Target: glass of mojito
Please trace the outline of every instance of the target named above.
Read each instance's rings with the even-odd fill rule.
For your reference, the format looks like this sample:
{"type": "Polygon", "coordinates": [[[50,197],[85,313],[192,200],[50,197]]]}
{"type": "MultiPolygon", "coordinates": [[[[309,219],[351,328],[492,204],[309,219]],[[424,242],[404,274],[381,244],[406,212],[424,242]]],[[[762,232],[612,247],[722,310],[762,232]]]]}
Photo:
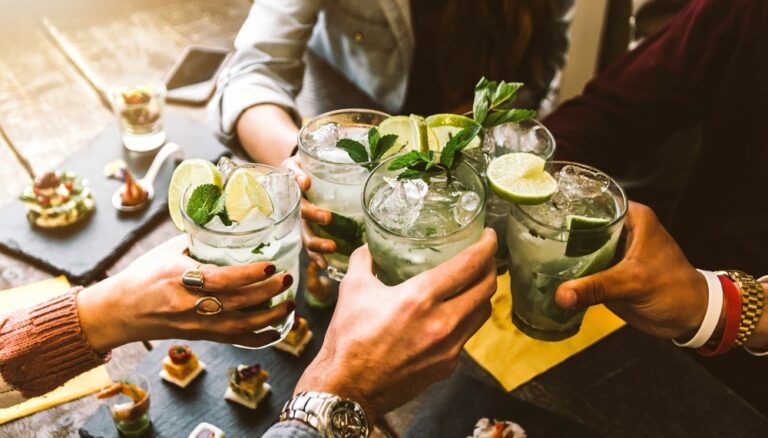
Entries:
{"type": "MultiPolygon", "coordinates": [[[[521,152],[530,153],[550,162],[555,152],[555,140],[551,133],[545,126],[535,119],[528,119],[518,122],[511,122],[484,129],[482,156],[476,156],[474,162],[484,175],[489,162],[494,158],[510,153],[521,152]]],[[[507,270],[509,261],[509,254],[507,246],[504,241],[506,234],[507,219],[509,212],[508,203],[491,191],[488,198],[486,210],[486,226],[494,229],[497,233],[498,243],[496,258],[497,272],[501,274],[507,270]]]]}
{"type": "Polygon", "coordinates": [[[365,184],[363,198],[367,241],[374,260],[376,275],[386,285],[396,285],[449,259],[479,239],[484,227],[486,190],[484,181],[475,169],[464,161],[460,161],[450,173],[435,172],[416,178],[403,178],[403,169],[391,170],[389,165],[403,156],[384,161],[371,174],[365,184]]]}
{"type": "Polygon", "coordinates": [[[509,267],[513,301],[512,320],[518,328],[532,338],[548,341],[557,341],[573,336],[579,331],[585,310],[563,310],[555,303],[555,292],[562,282],[598,272],[608,267],[612,261],[621,232],[628,203],[625,192],[612,178],[592,167],[570,162],[546,162],[538,157],[530,158],[529,154],[510,154],[494,160],[489,167],[488,176],[491,187],[503,198],[512,201],[507,223],[506,241],[509,251],[509,267]]]}
{"type": "MultiPolygon", "coordinates": [[[[301,248],[300,225],[300,192],[292,172],[258,164],[237,164],[223,157],[217,167],[203,160],[187,160],[179,165],[174,173],[169,194],[169,203],[178,202],[176,211],[171,209],[172,217],[188,236],[190,256],[201,262],[222,266],[248,264],[263,261],[272,261],[279,272],[289,272],[295,280],[294,286],[261,305],[243,309],[244,312],[264,310],[295,297],[299,276],[299,255],[301,248]],[[178,190],[182,194],[174,195],[178,190]]],[[[285,321],[262,330],[275,329],[281,334],[281,339],[287,334],[293,323],[295,314],[291,313],[285,321]]]]}
{"type": "Polygon", "coordinates": [[[360,109],[344,109],[319,115],[304,125],[299,134],[299,154],[303,168],[311,178],[311,188],[306,194],[308,200],[319,207],[331,211],[332,219],[328,225],[311,224],[317,236],[334,240],[338,250],[334,253],[325,255],[328,264],[327,275],[336,280],[341,280],[347,269],[350,255],[358,247],[364,244],[364,230],[363,211],[360,199],[364,181],[380,160],[395,153],[402,145],[396,145],[393,138],[384,139],[375,128],[390,116],[379,111],[360,109]]]}

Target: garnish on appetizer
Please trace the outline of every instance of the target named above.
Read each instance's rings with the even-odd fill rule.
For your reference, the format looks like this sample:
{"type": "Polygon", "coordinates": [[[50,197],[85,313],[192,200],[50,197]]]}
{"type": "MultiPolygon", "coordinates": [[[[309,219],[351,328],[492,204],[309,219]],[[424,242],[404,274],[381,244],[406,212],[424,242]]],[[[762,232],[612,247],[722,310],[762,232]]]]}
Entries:
{"type": "Polygon", "coordinates": [[[270,374],[258,364],[248,366],[243,364],[228,369],[228,388],[223,398],[240,404],[251,409],[256,409],[259,402],[270,392],[271,387],[266,381],[270,374]]]}
{"type": "Polygon", "coordinates": [[[307,320],[296,314],[294,323],[286,337],[280,342],[274,345],[275,348],[289,353],[297,357],[302,353],[306,346],[311,340],[313,336],[313,332],[309,328],[307,320]]]}
{"type": "Polygon", "coordinates": [[[226,438],[225,432],[219,428],[211,424],[203,422],[198,425],[195,428],[190,434],[187,438],[226,438]]]}
{"type": "Polygon", "coordinates": [[[474,434],[467,438],[526,438],[527,436],[525,431],[519,424],[509,421],[500,421],[496,420],[492,421],[487,418],[481,418],[476,424],[473,433],[474,434]]]}
{"type": "Polygon", "coordinates": [[[160,377],[169,382],[183,388],[187,387],[191,381],[195,379],[206,367],[205,363],[199,360],[197,356],[188,345],[173,345],[168,349],[168,354],[163,360],[162,365],[163,369],[160,372],[160,377]]]}
{"type": "Polygon", "coordinates": [[[152,106],[153,95],[149,87],[136,87],[123,90],[118,94],[123,103],[119,112],[125,126],[129,128],[132,132],[137,134],[145,132],[150,132],[155,129],[154,124],[160,117],[160,113],[159,109],[152,106]]]}
{"type": "Polygon", "coordinates": [[[121,193],[121,201],[124,206],[135,206],[140,205],[146,201],[149,195],[146,189],[145,189],[135,181],[131,172],[127,169],[123,169],[122,172],[125,185],[121,193]]]}
{"type": "Polygon", "coordinates": [[[136,437],[141,436],[148,431],[150,425],[149,408],[150,403],[149,394],[143,389],[136,384],[125,381],[118,381],[98,392],[95,396],[100,399],[106,399],[122,395],[130,398],[130,401],[115,404],[111,406],[111,414],[117,428],[123,436],[136,437]]]}
{"type": "Polygon", "coordinates": [[[123,170],[127,169],[127,165],[125,161],[121,159],[116,159],[109,162],[104,166],[103,172],[105,177],[112,179],[123,180],[123,170]]]}
{"type": "Polygon", "coordinates": [[[83,219],[95,210],[95,204],[87,181],[72,172],[64,171],[46,172],[35,180],[34,185],[26,187],[23,193],[19,198],[27,207],[28,211],[27,216],[31,223],[41,228],[57,228],[71,225],[83,219]]]}

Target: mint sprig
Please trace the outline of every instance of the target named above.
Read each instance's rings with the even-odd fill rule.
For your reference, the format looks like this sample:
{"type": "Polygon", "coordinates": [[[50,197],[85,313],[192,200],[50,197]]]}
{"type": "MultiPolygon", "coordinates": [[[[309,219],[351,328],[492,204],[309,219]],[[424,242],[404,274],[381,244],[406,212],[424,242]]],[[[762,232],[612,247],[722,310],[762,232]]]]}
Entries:
{"type": "Polygon", "coordinates": [[[212,219],[214,209],[221,197],[221,189],[217,186],[213,184],[205,184],[195,187],[187,203],[186,211],[190,218],[198,225],[204,225],[212,219]]]}
{"type": "Polygon", "coordinates": [[[515,99],[517,91],[524,85],[518,82],[490,81],[483,76],[475,87],[475,93],[473,105],[473,119],[487,129],[488,128],[510,122],[519,122],[536,116],[536,111],[531,110],[510,108],[515,99]]]}
{"type": "Polygon", "coordinates": [[[462,150],[478,135],[482,127],[478,124],[461,130],[450,137],[442,151],[439,155],[432,151],[427,152],[411,151],[394,159],[388,166],[388,170],[406,169],[398,175],[397,179],[410,179],[421,178],[442,173],[446,173],[448,184],[452,181],[451,171],[455,169],[463,156],[462,150]]]}
{"type": "Polygon", "coordinates": [[[263,243],[263,242],[251,250],[251,253],[254,254],[259,254],[259,255],[263,253],[263,249],[268,247],[272,244],[270,243],[263,243]]]}
{"type": "Polygon", "coordinates": [[[350,157],[354,162],[364,164],[367,168],[371,169],[376,166],[373,163],[381,159],[381,157],[395,145],[397,140],[397,135],[391,134],[380,136],[377,127],[371,127],[368,132],[368,136],[369,150],[361,143],[355,140],[347,138],[337,140],[336,147],[346,151],[350,157]]]}

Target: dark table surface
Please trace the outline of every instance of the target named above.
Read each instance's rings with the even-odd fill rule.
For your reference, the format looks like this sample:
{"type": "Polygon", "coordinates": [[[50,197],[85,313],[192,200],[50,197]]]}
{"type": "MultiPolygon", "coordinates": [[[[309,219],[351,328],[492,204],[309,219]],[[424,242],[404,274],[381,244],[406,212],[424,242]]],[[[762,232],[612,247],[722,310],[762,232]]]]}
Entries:
{"type": "MultiPolygon", "coordinates": [[[[27,2],[8,3],[6,13],[0,15],[2,43],[0,54],[0,205],[11,201],[31,179],[28,168],[37,173],[52,168],[80,151],[114,119],[111,113],[102,106],[96,93],[51,41],[40,26],[42,16],[47,16],[100,78],[108,84],[129,71],[163,77],[187,44],[230,46],[251,4],[246,0],[224,0],[216,2],[201,0],[139,0],[132,2],[71,0],[67,1],[42,0],[29,7],[27,2]]],[[[622,330],[512,392],[510,396],[556,413],[607,436],[760,436],[768,427],[768,421],[684,353],[666,341],[651,338],[628,328],[622,330]]],[[[74,436],[99,406],[94,397],[85,397],[0,426],[1,437],[55,436],[62,437],[74,436]]],[[[354,106],[375,107],[368,98],[311,55],[299,106],[305,116],[331,109],[354,106]]],[[[149,249],[178,233],[167,218],[156,224],[98,277],[114,274],[149,249]]],[[[0,289],[50,278],[52,274],[0,251],[0,289]]],[[[404,433],[413,420],[436,404],[430,391],[386,417],[395,432],[404,433]]],[[[108,367],[112,373],[133,370],[149,353],[140,342],[117,348],[108,367]]],[[[466,362],[460,372],[487,383],[490,378],[472,362],[466,362]]],[[[205,124],[205,109],[174,106],[177,111],[205,124]]]]}

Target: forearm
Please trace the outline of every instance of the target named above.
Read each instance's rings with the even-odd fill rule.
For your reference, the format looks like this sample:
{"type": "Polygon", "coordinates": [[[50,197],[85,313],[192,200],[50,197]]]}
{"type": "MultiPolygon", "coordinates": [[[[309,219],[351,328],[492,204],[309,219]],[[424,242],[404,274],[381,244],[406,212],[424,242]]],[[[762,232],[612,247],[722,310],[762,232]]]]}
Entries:
{"type": "Polygon", "coordinates": [[[271,104],[261,104],[249,108],[241,115],[236,126],[238,137],[245,151],[253,161],[279,167],[284,160],[289,157],[297,142],[298,129],[288,112],[279,106],[271,104]]]}
{"type": "Polygon", "coordinates": [[[51,391],[72,378],[103,363],[107,357],[101,355],[95,351],[88,342],[79,322],[77,306],[77,289],[70,292],[30,308],[11,313],[0,326],[0,405],[7,405],[51,391]]]}

